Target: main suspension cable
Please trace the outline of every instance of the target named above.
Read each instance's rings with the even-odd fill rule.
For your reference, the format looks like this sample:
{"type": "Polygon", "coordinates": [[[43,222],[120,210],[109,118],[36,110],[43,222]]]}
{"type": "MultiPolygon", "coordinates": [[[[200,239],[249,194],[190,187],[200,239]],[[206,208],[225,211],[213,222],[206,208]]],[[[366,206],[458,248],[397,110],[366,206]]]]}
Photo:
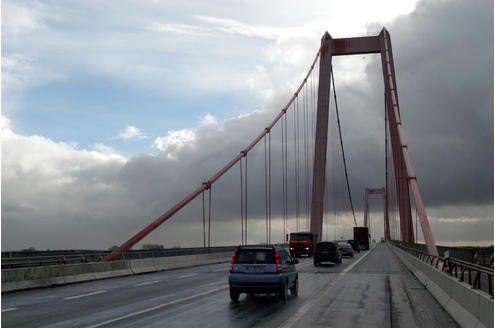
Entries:
{"type": "Polygon", "coordinates": [[[351,194],[349,181],[347,168],[344,150],[340,121],[338,108],[337,99],[334,79],[333,68],[331,65],[331,71],[330,71],[334,97],[336,113],[338,126],[338,130],[339,134],[342,153],[342,156],[344,167],[346,181],[348,193],[349,198],[355,226],[357,226],[357,222],[355,217],[355,213],[351,194]]]}

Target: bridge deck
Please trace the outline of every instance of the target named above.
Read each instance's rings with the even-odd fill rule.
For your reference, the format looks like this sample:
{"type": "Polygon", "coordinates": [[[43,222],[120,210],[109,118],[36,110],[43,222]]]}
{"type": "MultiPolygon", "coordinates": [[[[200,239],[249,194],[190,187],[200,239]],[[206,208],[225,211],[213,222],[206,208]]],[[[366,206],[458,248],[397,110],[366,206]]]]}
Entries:
{"type": "MultiPolygon", "coordinates": [[[[450,327],[459,327],[446,311],[445,311],[385,244],[378,244],[370,253],[359,259],[356,265],[340,272],[338,276],[331,280],[329,286],[311,308],[293,327],[302,327],[306,326],[319,327],[450,327]]],[[[315,274],[328,274],[328,271],[333,271],[331,267],[314,270],[312,266],[308,271],[315,274]]]]}
{"type": "Polygon", "coordinates": [[[238,303],[230,303],[227,285],[228,267],[226,263],[82,283],[63,287],[32,290],[2,295],[2,325],[9,327],[103,327],[253,327],[458,327],[452,319],[404,266],[385,244],[378,244],[373,250],[356,254],[355,259],[344,259],[342,264],[314,267],[311,258],[302,258],[298,267],[300,274],[300,286],[298,298],[290,295],[286,305],[279,301],[275,295],[242,295],[238,303]]]}

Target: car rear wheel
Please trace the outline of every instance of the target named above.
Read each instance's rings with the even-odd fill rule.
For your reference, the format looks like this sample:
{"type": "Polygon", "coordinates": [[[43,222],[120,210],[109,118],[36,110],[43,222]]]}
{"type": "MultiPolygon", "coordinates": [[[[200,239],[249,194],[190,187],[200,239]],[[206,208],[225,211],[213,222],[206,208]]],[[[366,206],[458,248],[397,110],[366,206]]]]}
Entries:
{"type": "Polygon", "coordinates": [[[279,297],[284,304],[286,303],[288,295],[287,286],[284,285],[279,291],[279,297]]]}
{"type": "Polygon", "coordinates": [[[236,289],[231,287],[229,291],[230,293],[230,298],[233,302],[237,302],[239,300],[240,294],[236,289]]]}
{"type": "Polygon", "coordinates": [[[290,289],[291,295],[297,296],[298,294],[298,278],[296,278],[294,284],[290,289]]]}

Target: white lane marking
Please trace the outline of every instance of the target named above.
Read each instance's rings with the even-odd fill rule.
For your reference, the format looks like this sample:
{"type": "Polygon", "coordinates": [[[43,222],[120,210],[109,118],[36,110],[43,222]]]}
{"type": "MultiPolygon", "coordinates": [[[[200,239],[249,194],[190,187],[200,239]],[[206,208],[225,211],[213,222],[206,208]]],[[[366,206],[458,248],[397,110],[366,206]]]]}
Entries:
{"type": "Polygon", "coordinates": [[[139,315],[165,307],[194,299],[203,296],[217,292],[228,288],[228,286],[224,286],[219,288],[218,288],[207,291],[197,294],[179,299],[169,302],[161,304],[139,311],[132,313],[119,317],[102,322],[86,327],[87,328],[95,328],[110,324],[119,321],[139,315]]]}
{"type": "Polygon", "coordinates": [[[154,281],[152,281],[140,283],[134,285],[134,287],[138,287],[143,286],[155,284],[161,282],[158,280],[154,281]]]}
{"type": "Polygon", "coordinates": [[[223,272],[221,271],[227,272],[228,270],[228,268],[223,268],[215,270],[211,271],[213,272],[223,272]]]}
{"type": "Polygon", "coordinates": [[[191,277],[198,275],[198,273],[191,273],[189,274],[185,274],[181,276],[178,277],[178,279],[181,279],[191,277]]]}
{"type": "Polygon", "coordinates": [[[323,290],[319,297],[315,297],[307,302],[297,311],[290,317],[283,322],[278,328],[290,328],[300,319],[321,300],[326,293],[328,291],[348,272],[354,267],[362,260],[371,253],[370,249],[364,256],[360,257],[357,261],[353,263],[341,272],[339,274],[335,279],[331,281],[327,287],[323,290]]]}
{"type": "Polygon", "coordinates": [[[16,307],[12,308],[2,309],[1,312],[5,312],[12,311],[17,309],[19,308],[14,308],[16,307]]]}
{"type": "Polygon", "coordinates": [[[105,290],[101,291],[98,291],[85,294],[84,294],[73,296],[67,297],[63,299],[65,300],[71,300],[86,297],[95,295],[108,292],[105,290]]]}

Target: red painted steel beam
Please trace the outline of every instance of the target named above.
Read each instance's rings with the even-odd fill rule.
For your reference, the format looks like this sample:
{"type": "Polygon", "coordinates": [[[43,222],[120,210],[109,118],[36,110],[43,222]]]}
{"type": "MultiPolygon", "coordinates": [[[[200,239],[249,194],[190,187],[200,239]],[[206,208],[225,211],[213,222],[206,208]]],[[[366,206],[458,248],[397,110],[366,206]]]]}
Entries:
{"type": "Polygon", "coordinates": [[[320,64],[316,122],[315,146],[313,168],[313,173],[312,196],[311,207],[310,230],[317,234],[317,238],[321,241],[322,235],[325,188],[328,129],[330,90],[330,76],[332,53],[332,39],[328,32],[322,37],[320,52],[320,64]]]}
{"type": "MultiPolygon", "coordinates": [[[[406,187],[411,186],[424,238],[429,254],[438,256],[438,253],[421,195],[417,182],[416,176],[413,169],[408,150],[404,140],[400,115],[395,79],[395,75],[390,37],[388,32],[384,28],[380,34],[382,42],[382,64],[384,71],[384,76],[389,109],[388,114],[390,124],[395,123],[389,127],[395,131],[394,136],[396,139],[396,145],[400,146],[400,164],[404,167],[400,169],[406,173],[407,182],[401,181],[406,187]]],[[[412,217],[406,217],[404,230],[406,235],[407,241],[414,242],[414,235],[412,221],[412,217]]],[[[410,214],[409,189],[402,190],[403,194],[404,198],[407,190],[407,202],[409,205],[409,216],[410,214]]]]}
{"type": "Polygon", "coordinates": [[[387,101],[386,100],[387,113],[391,142],[392,153],[395,176],[397,199],[400,220],[401,240],[407,242],[414,242],[414,232],[413,227],[409,191],[409,187],[408,174],[401,148],[401,142],[398,133],[397,126],[400,121],[400,114],[398,102],[392,51],[391,50],[390,42],[386,41],[386,36],[388,33],[385,29],[379,34],[381,48],[382,70],[387,101]]]}
{"type": "Polygon", "coordinates": [[[369,36],[365,37],[343,38],[332,39],[332,56],[349,55],[361,54],[380,53],[381,49],[379,39],[377,36],[369,36]]]}
{"type": "Polygon", "coordinates": [[[390,226],[388,211],[387,194],[384,187],[384,193],[382,194],[383,202],[384,223],[384,237],[386,241],[391,241],[390,226]]]}
{"type": "Polygon", "coordinates": [[[364,217],[363,226],[368,226],[368,220],[369,202],[369,195],[368,188],[366,188],[365,191],[364,209],[364,217]]]}

